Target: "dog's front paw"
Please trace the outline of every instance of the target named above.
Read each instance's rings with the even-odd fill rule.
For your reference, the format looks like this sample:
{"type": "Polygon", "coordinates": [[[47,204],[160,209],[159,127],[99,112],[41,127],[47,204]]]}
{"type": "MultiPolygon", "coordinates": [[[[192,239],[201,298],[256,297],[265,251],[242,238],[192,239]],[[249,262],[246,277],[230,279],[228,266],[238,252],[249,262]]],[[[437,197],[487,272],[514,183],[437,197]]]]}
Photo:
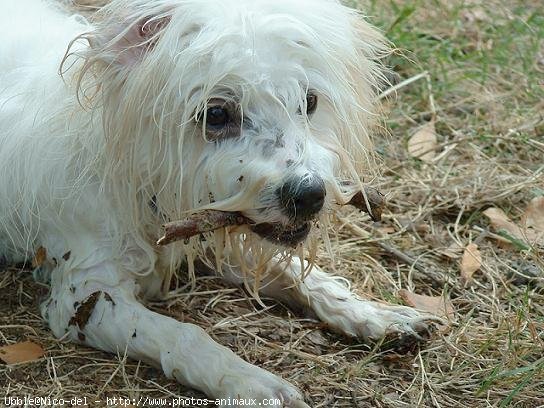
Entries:
{"type": "Polygon", "coordinates": [[[410,307],[389,305],[376,304],[376,313],[375,318],[369,319],[365,338],[375,341],[383,341],[383,346],[405,353],[413,350],[421,342],[427,340],[438,323],[443,323],[442,319],[436,316],[420,312],[410,307]]]}
{"type": "Polygon", "coordinates": [[[328,323],[339,331],[349,336],[358,338],[368,341],[382,341],[386,345],[402,351],[407,351],[415,345],[429,337],[434,323],[444,322],[436,316],[422,313],[410,307],[390,305],[352,298],[340,308],[328,323]]]}
{"type": "Polygon", "coordinates": [[[220,408],[259,407],[265,406],[275,408],[310,408],[303,400],[303,397],[299,390],[288,382],[273,374],[261,368],[248,364],[244,369],[229,378],[225,378],[224,383],[225,389],[224,396],[217,398],[220,408]]]}

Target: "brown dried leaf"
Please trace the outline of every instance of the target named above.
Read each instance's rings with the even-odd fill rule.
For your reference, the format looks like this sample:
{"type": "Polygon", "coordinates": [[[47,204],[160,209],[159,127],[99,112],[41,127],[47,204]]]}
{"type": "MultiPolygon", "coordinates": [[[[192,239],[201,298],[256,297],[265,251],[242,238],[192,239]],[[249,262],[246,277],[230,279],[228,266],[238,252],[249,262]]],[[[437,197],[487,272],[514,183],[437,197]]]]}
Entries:
{"type": "Polygon", "coordinates": [[[437,139],[434,120],[420,127],[408,141],[408,151],[412,157],[417,158],[427,163],[431,162],[436,155],[437,139]]]}
{"type": "Polygon", "coordinates": [[[472,243],[466,247],[461,260],[460,269],[461,277],[465,285],[470,283],[472,281],[472,277],[475,272],[480,269],[482,262],[482,257],[477,245],[472,243]]]}
{"type": "Polygon", "coordinates": [[[47,258],[47,251],[45,247],[40,246],[37,250],[34,257],[32,261],[32,266],[33,268],[37,268],[43,265],[45,262],[47,258]]]}
{"type": "Polygon", "coordinates": [[[507,215],[500,209],[494,207],[490,207],[482,213],[489,218],[492,227],[497,230],[504,230],[515,237],[515,238],[522,239],[524,238],[522,230],[518,226],[511,222],[507,215]]]}
{"type": "Polygon", "coordinates": [[[531,227],[535,229],[540,232],[544,232],[544,196],[540,196],[531,200],[531,201],[527,207],[525,212],[523,216],[523,222],[526,227],[531,227]]]}
{"type": "Polygon", "coordinates": [[[19,363],[36,360],[43,356],[44,352],[43,348],[39,345],[30,341],[27,341],[19,343],[0,347],[0,359],[7,364],[12,364],[19,363]]]}
{"type": "Polygon", "coordinates": [[[450,300],[443,297],[442,296],[434,297],[416,294],[405,289],[401,289],[398,294],[403,301],[408,305],[422,311],[430,313],[453,321],[455,313],[453,306],[450,300]]]}
{"type": "MultiPolygon", "coordinates": [[[[510,220],[502,210],[491,206],[482,213],[489,218],[492,227],[496,230],[503,230],[517,239],[531,243],[539,243],[542,239],[544,234],[537,232],[535,229],[531,228],[522,229],[510,220]]],[[[540,223],[540,203],[536,202],[533,206],[534,210],[529,211],[531,218],[530,220],[526,219],[526,222],[534,223],[535,222],[540,223]],[[535,218],[532,217],[534,212],[535,218]]],[[[529,207],[531,207],[530,203],[529,207]]]]}

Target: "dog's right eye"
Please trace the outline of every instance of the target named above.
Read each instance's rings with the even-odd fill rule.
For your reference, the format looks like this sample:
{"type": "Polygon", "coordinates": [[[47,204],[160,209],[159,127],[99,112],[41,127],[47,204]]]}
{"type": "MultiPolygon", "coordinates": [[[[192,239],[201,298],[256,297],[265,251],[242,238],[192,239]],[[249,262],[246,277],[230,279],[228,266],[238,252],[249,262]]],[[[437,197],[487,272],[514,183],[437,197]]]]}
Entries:
{"type": "Polygon", "coordinates": [[[229,122],[229,115],[226,109],[225,109],[220,106],[214,106],[207,109],[206,116],[206,126],[211,127],[217,129],[226,126],[229,122]]]}

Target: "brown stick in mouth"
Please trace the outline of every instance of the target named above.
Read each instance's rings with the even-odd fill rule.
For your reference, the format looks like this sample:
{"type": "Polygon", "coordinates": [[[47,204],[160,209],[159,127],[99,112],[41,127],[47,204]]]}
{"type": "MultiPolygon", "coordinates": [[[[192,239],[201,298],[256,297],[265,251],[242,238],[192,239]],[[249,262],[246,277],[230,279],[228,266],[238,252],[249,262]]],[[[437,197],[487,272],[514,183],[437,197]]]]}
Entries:
{"type": "MultiPolygon", "coordinates": [[[[213,231],[225,227],[255,224],[251,220],[244,216],[239,212],[212,210],[205,210],[192,215],[184,219],[170,222],[163,225],[164,231],[164,235],[155,244],[162,246],[180,240],[184,240],[200,234],[213,231]]],[[[370,187],[365,187],[365,194],[361,192],[356,193],[347,204],[351,205],[363,211],[368,213],[373,221],[379,221],[383,210],[385,206],[385,198],[377,189],[370,187]]]]}
{"type": "Polygon", "coordinates": [[[204,210],[185,219],[166,223],[163,227],[165,232],[163,236],[157,241],[157,245],[167,245],[175,241],[188,239],[193,236],[230,226],[252,224],[251,220],[245,217],[238,212],[234,212],[213,210],[204,210]]]}

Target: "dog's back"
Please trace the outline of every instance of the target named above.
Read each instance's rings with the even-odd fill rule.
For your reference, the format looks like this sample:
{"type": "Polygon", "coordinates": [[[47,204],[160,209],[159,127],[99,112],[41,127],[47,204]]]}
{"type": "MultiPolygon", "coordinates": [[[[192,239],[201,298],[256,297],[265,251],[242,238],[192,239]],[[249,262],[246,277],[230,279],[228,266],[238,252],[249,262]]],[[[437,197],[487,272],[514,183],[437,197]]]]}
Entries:
{"type": "Polygon", "coordinates": [[[30,80],[35,73],[31,69],[38,69],[44,75],[58,72],[59,65],[69,43],[74,37],[90,28],[82,18],[66,15],[58,4],[39,0],[22,0],[15,2],[8,2],[2,6],[2,13],[0,17],[0,23],[3,28],[2,40],[0,44],[0,73],[3,87],[0,98],[5,99],[5,85],[16,85],[17,89],[21,90],[21,80],[30,80]],[[17,84],[9,81],[9,74],[18,73],[17,84]],[[43,72],[43,68],[46,63],[51,66],[51,72],[43,72]],[[27,72],[26,77],[20,74],[21,69],[27,72]]]}
{"type": "Polygon", "coordinates": [[[22,260],[31,252],[34,238],[38,232],[38,213],[51,204],[53,197],[43,197],[43,183],[53,184],[53,179],[62,173],[62,156],[65,144],[61,133],[54,130],[66,128],[66,124],[54,119],[57,115],[43,113],[64,109],[68,100],[74,96],[59,74],[59,67],[70,41],[79,34],[90,29],[83,18],[66,16],[55,4],[37,0],[21,0],[3,3],[0,25],[4,29],[0,43],[0,175],[0,247],[0,254],[14,260],[22,260]]]}

